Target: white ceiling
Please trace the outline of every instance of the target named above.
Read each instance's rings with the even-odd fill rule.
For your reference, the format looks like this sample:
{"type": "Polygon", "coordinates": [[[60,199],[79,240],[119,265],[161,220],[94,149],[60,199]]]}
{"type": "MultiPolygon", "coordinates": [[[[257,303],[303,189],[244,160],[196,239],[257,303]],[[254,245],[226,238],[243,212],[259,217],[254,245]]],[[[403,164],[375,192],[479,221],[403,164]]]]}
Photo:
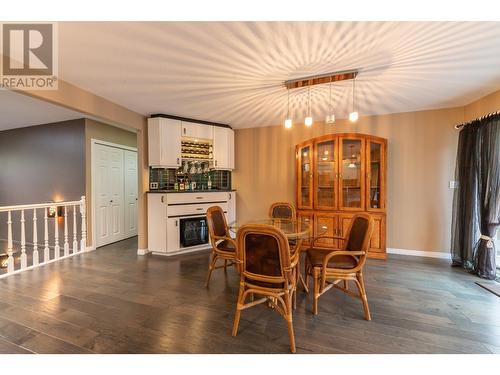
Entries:
{"type": "MultiPolygon", "coordinates": [[[[309,75],[356,68],[361,69],[356,84],[356,103],[360,115],[401,112],[463,105],[500,88],[500,23],[496,22],[325,22],[145,22],[137,23],[115,22],[64,22],[59,25],[60,78],[145,115],[160,112],[232,124],[236,128],[282,124],[286,111],[286,91],[282,85],[283,80],[309,75]]],[[[346,117],[351,107],[351,82],[334,85],[334,105],[337,118],[346,117]]],[[[313,87],[312,94],[313,118],[325,118],[328,106],[328,85],[313,87]]],[[[306,110],[307,95],[305,90],[292,90],[290,96],[294,121],[302,121],[306,110]]]]}
{"type": "Polygon", "coordinates": [[[75,119],[84,117],[82,114],[45,102],[23,95],[10,91],[4,90],[0,90],[0,131],[17,128],[75,119]]]}

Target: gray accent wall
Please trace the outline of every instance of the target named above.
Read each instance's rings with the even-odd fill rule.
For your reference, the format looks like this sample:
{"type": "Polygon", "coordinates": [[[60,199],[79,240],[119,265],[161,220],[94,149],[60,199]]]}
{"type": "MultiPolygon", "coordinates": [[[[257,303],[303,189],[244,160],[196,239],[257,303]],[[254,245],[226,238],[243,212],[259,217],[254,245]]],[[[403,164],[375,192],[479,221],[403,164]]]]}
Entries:
{"type": "Polygon", "coordinates": [[[49,202],[67,200],[79,200],[81,196],[85,194],[85,119],[80,119],[21,128],[0,132],[0,206],[49,202]]]}
{"type": "MultiPolygon", "coordinates": [[[[54,201],[68,201],[79,200],[85,193],[85,119],[72,120],[14,129],[0,132],[0,206],[8,206],[22,204],[44,203],[54,201]]],[[[20,241],[20,234],[19,213],[13,213],[13,237],[15,241],[20,241]]],[[[32,242],[32,210],[26,213],[26,236],[27,242],[32,242]]],[[[6,213],[0,213],[0,239],[7,239],[7,217],[6,213]]],[[[37,215],[39,220],[38,233],[39,239],[43,239],[43,214],[40,209],[37,215]]],[[[53,238],[53,219],[51,219],[50,228],[50,237],[53,238]]],[[[61,237],[63,223],[62,218],[59,223],[61,237]]]]}

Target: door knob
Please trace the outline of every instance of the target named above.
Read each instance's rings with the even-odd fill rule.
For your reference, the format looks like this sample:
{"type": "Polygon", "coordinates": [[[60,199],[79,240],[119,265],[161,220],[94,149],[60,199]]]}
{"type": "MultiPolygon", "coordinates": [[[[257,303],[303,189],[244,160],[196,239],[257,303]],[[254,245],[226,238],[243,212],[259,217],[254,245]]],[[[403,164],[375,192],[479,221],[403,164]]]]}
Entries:
{"type": "Polygon", "coordinates": [[[113,203],[113,200],[110,200],[110,203],[113,203]]]}

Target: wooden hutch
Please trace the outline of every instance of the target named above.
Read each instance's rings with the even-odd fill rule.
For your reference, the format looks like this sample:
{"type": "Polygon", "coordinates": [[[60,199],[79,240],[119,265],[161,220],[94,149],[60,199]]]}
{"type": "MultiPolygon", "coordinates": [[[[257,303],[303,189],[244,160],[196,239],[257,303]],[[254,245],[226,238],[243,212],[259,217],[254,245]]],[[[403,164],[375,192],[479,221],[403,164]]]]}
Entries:
{"type": "MultiPolygon", "coordinates": [[[[314,235],[318,234],[318,228],[326,229],[325,236],[344,236],[350,221],[356,212],[367,212],[374,216],[375,226],[371,241],[369,257],[386,259],[386,160],[387,140],[382,138],[363,134],[343,133],[345,134],[331,134],[311,139],[296,145],[296,200],[299,218],[314,221],[314,235]]],[[[319,243],[326,248],[339,247],[338,240],[325,240],[319,243]]]]}

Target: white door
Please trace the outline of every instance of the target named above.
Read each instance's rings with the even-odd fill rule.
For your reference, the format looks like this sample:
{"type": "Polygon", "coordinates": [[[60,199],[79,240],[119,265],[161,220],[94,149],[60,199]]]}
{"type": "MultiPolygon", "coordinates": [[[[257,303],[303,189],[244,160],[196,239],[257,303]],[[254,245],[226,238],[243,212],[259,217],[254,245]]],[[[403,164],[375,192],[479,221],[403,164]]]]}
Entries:
{"type": "Polygon", "coordinates": [[[138,182],[137,159],[137,151],[124,150],[124,182],[125,198],[124,217],[125,223],[124,228],[125,234],[125,238],[131,237],[137,235],[137,226],[138,204],[138,182]]]}
{"type": "Polygon", "coordinates": [[[94,184],[96,201],[95,218],[96,242],[96,246],[100,246],[123,239],[124,233],[124,173],[124,169],[123,150],[103,145],[95,144],[95,180],[94,184]]]}

